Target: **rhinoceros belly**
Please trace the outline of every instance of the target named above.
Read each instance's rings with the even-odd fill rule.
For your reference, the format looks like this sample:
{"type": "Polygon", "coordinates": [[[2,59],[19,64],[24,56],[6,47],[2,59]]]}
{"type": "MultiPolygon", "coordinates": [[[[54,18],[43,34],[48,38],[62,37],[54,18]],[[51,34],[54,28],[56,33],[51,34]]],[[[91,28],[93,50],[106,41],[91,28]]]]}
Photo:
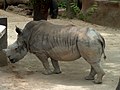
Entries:
{"type": "Polygon", "coordinates": [[[80,58],[80,54],[75,45],[73,46],[68,47],[62,46],[52,48],[49,52],[48,52],[50,57],[56,60],[65,61],[70,61],[75,60],[79,58],[80,58]]]}

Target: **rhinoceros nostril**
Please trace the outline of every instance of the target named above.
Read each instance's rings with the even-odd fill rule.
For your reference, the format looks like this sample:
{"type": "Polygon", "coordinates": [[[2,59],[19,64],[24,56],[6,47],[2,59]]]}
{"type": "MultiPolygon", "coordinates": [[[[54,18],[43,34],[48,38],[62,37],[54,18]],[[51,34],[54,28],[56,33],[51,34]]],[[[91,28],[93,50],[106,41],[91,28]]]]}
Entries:
{"type": "Polygon", "coordinates": [[[15,63],[15,59],[11,59],[9,55],[8,57],[11,63],[15,63]]]}
{"type": "Polygon", "coordinates": [[[13,59],[10,59],[11,64],[12,63],[13,63],[17,62],[13,59]]]}
{"type": "Polygon", "coordinates": [[[10,56],[7,57],[10,59],[10,56]]]}

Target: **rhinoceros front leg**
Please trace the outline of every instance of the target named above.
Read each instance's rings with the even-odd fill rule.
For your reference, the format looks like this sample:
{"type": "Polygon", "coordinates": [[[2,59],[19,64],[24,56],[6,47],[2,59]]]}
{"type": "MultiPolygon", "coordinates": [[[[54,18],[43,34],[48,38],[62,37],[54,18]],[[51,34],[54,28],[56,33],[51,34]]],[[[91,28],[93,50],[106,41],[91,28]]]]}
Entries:
{"type": "Polygon", "coordinates": [[[96,72],[92,66],[91,65],[91,70],[89,75],[84,78],[87,80],[94,80],[94,76],[96,75],[96,72]]]}
{"type": "Polygon", "coordinates": [[[49,62],[48,61],[48,57],[44,54],[42,54],[36,53],[36,55],[42,63],[45,69],[45,73],[44,71],[43,74],[48,75],[52,74],[52,72],[50,68],[49,62]]]}
{"type": "Polygon", "coordinates": [[[51,59],[52,64],[54,68],[54,69],[53,73],[56,74],[60,74],[61,72],[58,61],[53,59],[51,59]]]}

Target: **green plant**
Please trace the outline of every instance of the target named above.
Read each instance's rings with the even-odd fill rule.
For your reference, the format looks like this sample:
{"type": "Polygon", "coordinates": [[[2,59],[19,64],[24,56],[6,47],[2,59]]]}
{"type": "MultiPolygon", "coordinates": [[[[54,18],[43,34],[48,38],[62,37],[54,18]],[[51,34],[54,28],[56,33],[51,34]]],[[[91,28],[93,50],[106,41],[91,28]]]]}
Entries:
{"type": "Polygon", "coordinates": [[[90,7],[87,11],[87,16],[91,16],[97,9],[97,4],[94,4],[94,5],[90,7]]]}
{"type": "Polygon", "coordinates": [[[33,5],[35,2],[35,0],[29,0],[28,6],[29,5],[31,7],[33,7],[33,5]]]}
{"type": "Polygon", "coordinates": [[[76,15],[81,12],[80,11],[80,10],[76,3],[71,3],[71,7],[76,15]]]}
{"type": "Polygon", "coordinates": [[[80,10],[76,3],[71,3],[71,9],[72,7],[74,14],[75,12],[76,18],[83,20],[87,17],[80,11],[80,10]]]}
{"type": "Polygon", "coordinates": [[[97,4],[95,4],[88,9],[85,14],[80,11],[79,6],[78,8],[76,3],[71,3],[71,7],[73,10],[75,14],[78,19],[85,20],[95,12],[96,9],[97,11],[97,4]]]}
{"type": "Polygon", "coordinates": [[[62,8],[66,8],[66,2],[61,1],[63,2],[58,3],[58,7],[62,8]]]}
{"type": "Polygon", "coordinates": [[[87,19],[87,15],[86,15],[81,12],[80,12],[77,18],[81,20],[85,20],[84,21],[87,19]]]}

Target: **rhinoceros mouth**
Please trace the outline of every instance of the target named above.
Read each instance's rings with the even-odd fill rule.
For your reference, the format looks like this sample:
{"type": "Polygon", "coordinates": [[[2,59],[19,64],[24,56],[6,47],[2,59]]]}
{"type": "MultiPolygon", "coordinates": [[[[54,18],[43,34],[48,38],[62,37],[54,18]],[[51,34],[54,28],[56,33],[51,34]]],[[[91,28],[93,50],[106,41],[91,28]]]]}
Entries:
{"type": "Polygon", "coordinates": [[[8,58],[11,63],[15,63],[17,61],[15,59],[10,57],[9,55],[8,58]]]}

